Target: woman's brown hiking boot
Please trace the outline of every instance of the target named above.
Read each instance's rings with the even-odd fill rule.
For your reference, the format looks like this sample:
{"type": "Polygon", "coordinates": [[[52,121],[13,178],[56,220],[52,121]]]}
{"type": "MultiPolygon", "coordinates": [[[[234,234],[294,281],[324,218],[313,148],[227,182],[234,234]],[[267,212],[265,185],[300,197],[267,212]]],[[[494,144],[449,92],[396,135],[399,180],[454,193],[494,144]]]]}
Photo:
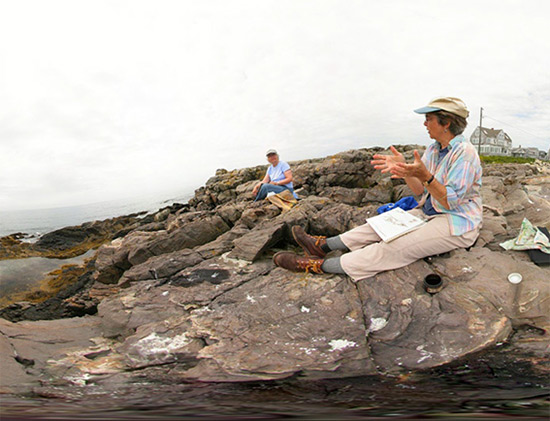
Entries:
{"type": "Polygon", "coordinates": [[[273,256],[273,260],[276,265],[285,269],[295,272],[305,272],[307,273],[312,272],[320,274],[324,273],[321,267],[324,261],[323,259],[316,259],[312,257],[308,257],[300,256],[290,252],[278,252],[273,256]]]}
{"type": "Polygon", "coordinates": [[[326,237],[322,236],[313,236],[309,235],[305,232],[301,226],[296,225],[292,227],[292,231],[293,237],[298,244],[304,249],[306,255],[315,257],[324,258],[326,254],[326,252],[322,250],[321,246],[326,244],[326,237]]]}

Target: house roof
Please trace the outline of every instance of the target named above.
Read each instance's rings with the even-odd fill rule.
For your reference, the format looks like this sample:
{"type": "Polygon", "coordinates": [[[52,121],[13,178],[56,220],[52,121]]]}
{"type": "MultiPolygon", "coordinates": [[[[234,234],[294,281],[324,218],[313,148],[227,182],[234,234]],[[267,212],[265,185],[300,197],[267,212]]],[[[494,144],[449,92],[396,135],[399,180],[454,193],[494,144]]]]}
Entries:
{"type": "Polygon", "coordinates": [[[514,152],[519,152],[523,151],[538,152],[539,150],[538,148],[534,147],[524,147],[518,146],[520,147],[512,148],[513,153],[514,152]]]}
{"type": "MultiPolygon", "coordinates": [[[[492,128],[490,129],[485,127],[481,127],[482,133],[488,138],[495,138],[502,132],[504,136],[505,140],[512,142],[512,141],[508,134],[501,129],[496,129],[492,128]]],[[[480,126],[476,127],[479,128],[479,127],[480,126]]]]}
{"type": "Polygon", "coordinates": [[[500,129],[490,129],[483,127],[481,129],[484,135],[491,138],[496,138],[501,131],[502,133],[502,130],[500,129]]]}

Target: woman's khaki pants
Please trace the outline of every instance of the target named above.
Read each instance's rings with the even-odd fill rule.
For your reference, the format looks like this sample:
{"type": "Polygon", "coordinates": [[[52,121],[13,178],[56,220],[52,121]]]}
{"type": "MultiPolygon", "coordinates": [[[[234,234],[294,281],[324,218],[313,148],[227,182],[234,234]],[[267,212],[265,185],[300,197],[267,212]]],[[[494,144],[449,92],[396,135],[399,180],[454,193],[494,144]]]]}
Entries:
{"type": "Polygon", "coordinates": [[[414,209],[408,212],[428,219],[427,223],[421,227],[398,238],[388,243],[383,242],[373,229],[367,223],[340,235],[340,239],[351,251],[341,256],[341,264],[346,274],[356,281],[373,276],[380,272],[399,268],[425,257],[442,253],[458,248],[465,248],[471,246],[479,236],[479,227],[460,236],[451,236],[450,231],[450,218],[444,214],[426,216],[421,209],[414,209]]]}

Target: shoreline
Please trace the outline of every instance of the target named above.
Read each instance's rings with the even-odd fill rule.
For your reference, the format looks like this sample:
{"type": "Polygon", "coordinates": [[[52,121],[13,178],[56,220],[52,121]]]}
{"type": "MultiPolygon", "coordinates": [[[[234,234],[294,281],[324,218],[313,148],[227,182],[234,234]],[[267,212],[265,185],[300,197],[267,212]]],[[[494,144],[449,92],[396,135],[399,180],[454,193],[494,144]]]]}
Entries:
{"type": "Polygon", "coordinates": [[[154,384],[155,390],[175,384],[248,385],[294,383],[295,387],[331,382],[350,383],[350,378],[379,380],[398,379],[398,385],[427,390],[435,384],[430,380],[421,387],[418,380],[422,373],[461,375],[476,389],[487,387],[486,373],[500,373],[503,366],[518,367],[517,377],[524,374],[530,389],[513,384],[505,397],[528,398],[536,405],[546,368],[550,321],[545,306],[550,297],[546,283],[548,269],[534,265],[525,252],[502,251],[498,243],[512,236],[524,217],[539,226],[549,223],[550,203],[540,196],[550,179],[550,165],[485,166],[483,182],[484,224],[477,242],[470,250],[461,249],[415,262],[355,283],[345,275],[293,273],[274,266],[272,258],[277,251],[296,250],[290,228],[298,224],[313,235],[334,234],[354,228],[382,204],[411,194],[403,184],[374,172],[368,164],[372,150],[347,151],[315,162],[299,162],[292,165],[301,199],[292,209],[283,211],[268,200],[254,203],[250,190],[266,166],[232,171],[218,170],[187,204],[168,207],[139,219],[129,216],[68,227],[46,235],[30,247],[16,242],[1,250],[60,254],[89,249],[90,244],[102,244],[82,266],[60,268],[52,285],[61,287],[55,295],[40,302],[16,302],[0,310],[0,337],[7,351],[0,394],[69,397],[77,390],[83,396],[94,395],[97,386],[105,396],[124,389],[124,399],[136,400],[142,385],[154,384]],[[420,285],[427,273],[443,273],[444,288],[430,296],[420,285]],[[513,271],[523,274],[521,289],[510,283],[506,276],[513,271]]]}
{"type": "Polygon", "coordinates": [[[0,211],[0,238],[17,234],[24,235],[26,239],[36,241],[40,236],[65,227],[81,225],[88,222],[115,218],[136,213],[153,213],[164,207],[177,203],[188,202],[193,196],[193,192],[175,194],[155,194],[140,200],[134,199],[119,199],[82,205],[78,205],[43,209],[7,210],[0,211]]]}

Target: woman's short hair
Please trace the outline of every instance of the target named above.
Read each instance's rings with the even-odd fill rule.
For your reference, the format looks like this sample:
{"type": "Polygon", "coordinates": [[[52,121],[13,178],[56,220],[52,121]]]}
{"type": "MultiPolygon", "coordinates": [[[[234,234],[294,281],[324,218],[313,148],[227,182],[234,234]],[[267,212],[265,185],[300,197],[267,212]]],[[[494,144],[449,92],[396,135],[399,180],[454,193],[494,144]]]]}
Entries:
{"type": "Polygon", "coordinates": [[[449,130],[453,135],[457,135],[462,134],[465,129],[467,125],[467,122],[465,118],[449,112],[441,110],[442,111],[437,111],[430,114],[435,115],[440,125],[445,125],[450,122],[449,130]]]}

